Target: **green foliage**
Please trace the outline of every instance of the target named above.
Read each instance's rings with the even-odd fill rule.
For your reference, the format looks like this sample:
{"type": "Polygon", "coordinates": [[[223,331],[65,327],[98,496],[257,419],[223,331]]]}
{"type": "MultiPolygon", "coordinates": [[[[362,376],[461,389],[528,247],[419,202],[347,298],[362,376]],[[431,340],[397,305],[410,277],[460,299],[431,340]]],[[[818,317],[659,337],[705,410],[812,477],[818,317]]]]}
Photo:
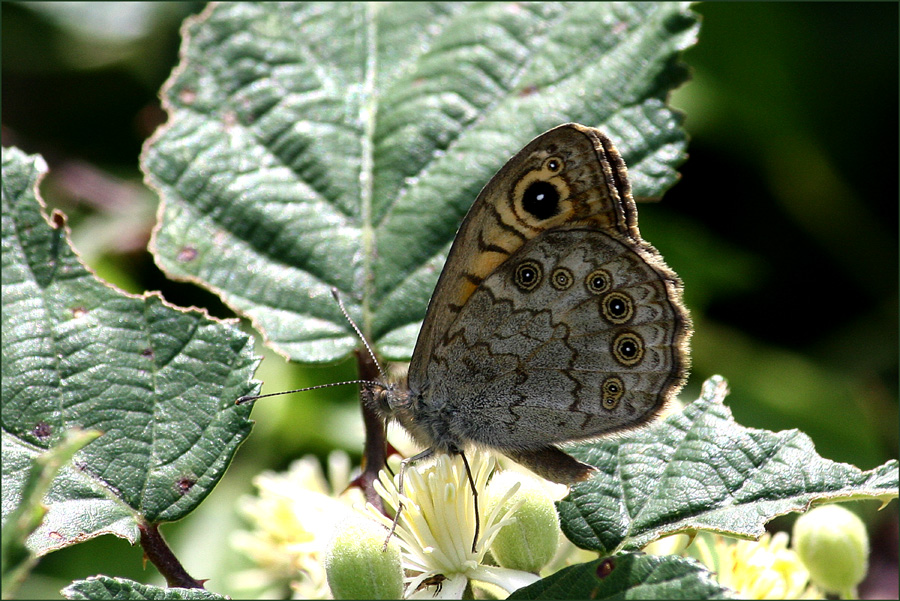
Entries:
{"type": "MultiPolygon", "coordinates": [[[[658,197],[675,182],[687,143],[680,119],[666,104],[668,93],[687,77],[676,57],[695,40],[699,24],[685,4],[418,3],[414,4],[222,4],[188,23],[182,63],[163,92],[170,122],[145,149],[143,165],[164,203],[153,243],[157,259],[170,276],[203,284],[256,324],[279,351],[297,360],[326,363],[344,356],[358,344],[327,292],[335,285],[366,332],[387,358],[407,358],[458,221],[491,174],[531,137],[565,120],[604,128],[624,154],[637,196],[658,197]]],[[[254,389],[248,337],[195,311],[173,308],[154,295],[132,297],[119,293],[87,271],[69,247],[62,218],[54,213],[49,226],[33,194],[42,161],[3,149],[3,476],[4,562],[10,516],[35,510],[28,470],[74,426],[98,428],[104,435],[81,451],[50,485],[43,523],[27,542],[38,555],[105,532],[136,540],[138,521],[179,520],[207,497],[249,429],[248,408],[234,408],[233,399],[254,389]]],[[[602,469],[598,478],[576,488],[559,506],[567,534],[584,546],[609,552],[633,549],[671,532],[707,529],[753,538],[769,518],[825,500],[897,496],[896,461],[867,472],[821,459],[803,433],[751,430],[734,424],[717,391],[707,389],[702,400],[651,429],[574,451],[602,469]]],[[[817,417],[853,412],[859,418],[824,428],[830,442],[851,434],[863,447],[870,439],[864,414],[842,394],[830,405],[819,402],[835,389],[857,392],[864,387],[767,346],[752,344],[711,322],[701,322],[701,362],[735,355],[758,379],[750,392],[790,413],[812,406],[817,417]],[[807,404],[785,403],[783,379],[807,404]]],[[[597,580],[599,561],[571,567],[517,593],[521,598],[726,596],[704,569],[686,560],[618,553],[609,575],[597,580]]],[[[691,241],[677,259],[699,274],[697,311],[720,290],[740,290],[767,268],[761,262],[687,226],[667,235],[691,241]],[[716,268],[709,256],[726,256],[716,268]]],[[[201,591],[163,590],[109,577],[77,582],[65,591],[70,598],[219,598],[201,591]]],[[[725,206],[745,206],[722,193],[718,197],[725,206]]]]}
{"type": "Polygon", "coordinates": [[[534,584],[510,594],[509,599],[725,599],[734,598],[733,593],[718,585],[708,570],[694,560],[675,556],[660,557],[633,553],[627,553],[566,568],[534,584]]]}
{"type": "Polygon", "coordinates": [[[329,293],[332,285],[340,291],[350,313],[386,358],[408,359],[443,261],[461,219],[486,181],[512,154],[537,135],[565,120],[599,126],[613,139],[627,161],[636,196],[659,197],[677,178],[675,167],[683,161],[686,140],[677,115],[663,104],[669,89],[686,79],[686,69],[676,61],[677,53],[695,41],[699,25],[685,4],[552,3],[496,4],[421,3],[310,5],[224,4],[188,26],[182,64],[166,85],[163,98],[171,119],[147,147],[142,161],[164,204],[152,247],[161,265],[172,277],[200,282],[214,290],[237,312],[249,316],[280,353],[300,362],[332,362],[347,355],[359,343],[329,293]]]}
{"type": "Polygon", "coordinates": [[[59,444],[34,458],[29,469],[24,469],[22,473],[10,474],[10,481],[7,481],[7,472],[4,468],[4,483],[12,486],[14,481],[18,482],[20,478],[24,481],[17,491],[20,495],[17,505],[8,515],[4,515],[0,551],[0,570],[4,599],[8,597],[24,579],[38,559],[26,546],[26,540],[41,524],[48,510],[42,502],[51,485],[62,467],[70,461],[75,453],[100,435],[99,431],[83,431],[74,429],[66,432],[64,437],[59,444]]]}
{"type": "Polygon", "coordinates": [[[3,258],[3,513],[4,521],[22,499],[29,481],[30,465],[45,450],[57,444],[72,427],[101,431],[100,437],[77,454],[72,464],[64,466],[43,500],[48,510],[39,529],[28,540],[28,548],[38,555],[108,532],[135,542],[138,524],[178,520],[188,514],[207,496],[223,474],[239,444],[250,432],[249,407],[235,406],[234,399],[255,389],[251,377],[258,360],[252,355],[249,336],[200,312],[169,307],[158,295],[128,296],[96,278],[81,262],[67,241],[63,215],[55,212],[48,222],[36,194],[36,185],[45,168],[43,160],[3,148],[2,242],[3,258]]]}
{"type": "Polygon", "coordinates": [[[150,586],[119,578],[114,578],[103,576],[97,576],[72,583],[62,591],[65,599],[78,600],[109,599],[128,601],[212,601],[229,599],[227,597],[199,589],[169,588],[164,589],[159,587],[150,586]]]}
{"type": "Polygon", "coordinates": [[[723,401],[728,388],[722,378],[714,377],[705,383],[702,397],[677,413],[635,433],[574,448],[571,453],[579,459],[597,467],[600,472],[587,481],[575,485],[568,497],[558,503],[563,531],[577,546],[607,554],[622,550],[638,550],[657,539],[676,533],[693,533],[703,530],[754,540],[765,532],[764,525],[776,516],[807,509],[815,502],[872,498],[886,503],[898,495],[900,469],[895,459],[869,472],[818,457],[810,438],[797,430],[777,433],[746,428],[735,423],[723,401]]]}

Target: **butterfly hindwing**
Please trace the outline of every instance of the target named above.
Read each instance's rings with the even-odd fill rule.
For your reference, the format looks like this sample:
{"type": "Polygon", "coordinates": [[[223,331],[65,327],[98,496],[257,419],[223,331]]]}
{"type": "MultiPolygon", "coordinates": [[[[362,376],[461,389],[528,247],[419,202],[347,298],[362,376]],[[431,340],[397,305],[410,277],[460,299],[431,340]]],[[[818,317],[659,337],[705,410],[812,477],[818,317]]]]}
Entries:
{"type": "MultiPolygon", "coordinates": [[[[657,414],[675,389],[680,388],[686,369],[687,316],[680,304],[680,285],[675,274],[663,266],[650,251],[635,252],[633,244],[596,229],[576,226],[550,229],[526,245],[495,270],[472,294],[449,330],[437,342],[427,369],[428,396],[445,406],[455,428],[466,439],[500,449],[528,449],[566,441],[583,439],[639,425],[657,414]]],[[[411,390],[419,384],[410,380],[411,390]]]]}

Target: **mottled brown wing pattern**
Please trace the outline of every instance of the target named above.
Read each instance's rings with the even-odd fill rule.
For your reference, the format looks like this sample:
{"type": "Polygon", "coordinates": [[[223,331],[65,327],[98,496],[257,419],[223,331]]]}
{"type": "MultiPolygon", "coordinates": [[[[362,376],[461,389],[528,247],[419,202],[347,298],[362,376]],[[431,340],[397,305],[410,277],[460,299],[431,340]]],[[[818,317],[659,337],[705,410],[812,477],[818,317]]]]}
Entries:
{"type": "Polygon", "coordinates": [[[659,413],[672,393],[682,386],[687,368],[688,315],[681,304],[680,281],[651,250],[607,232],[576,226],[550,229],[527,244],[494,271],[473,294],[436,347],[426,370],[427,396],[438,401],[451,416],[458,438],[502,450],[538,449],[551,444],[584,439],[641,425],[659,413]]]}
{"type": "Polygon", "coordinates": [[[431,354],[432,347],[472,294],[485,278],[527,242],[543,231],[566,224],[578,223],[640,239],[634,205],[623,161],[610,141],[598,130],[575,124],[565,124],[552,129],[533,140],[503,166],[480,193],[460,227],[428,308],[410,368],[411,375],[422,370],[431,354]]]}
{"type": "Polygon", "coordinates": [[[597,130],[568,123],[542,134],[513,157],[486,185],[462,223],[432,297],[412,359],[406,385],[372,385],[362,391],[367,402],[385,417],[399,421],[427,450],[423,454],[462,452],[470,443],[496,449],[551,480],[569,483],[589,478],[592,469],[554,446],[640,426],[658,414],[684,383],[688,366],[689,316],[681,301],[681,282],[652,247],[641,238],[625,165],[611,142],[597,130]]]}

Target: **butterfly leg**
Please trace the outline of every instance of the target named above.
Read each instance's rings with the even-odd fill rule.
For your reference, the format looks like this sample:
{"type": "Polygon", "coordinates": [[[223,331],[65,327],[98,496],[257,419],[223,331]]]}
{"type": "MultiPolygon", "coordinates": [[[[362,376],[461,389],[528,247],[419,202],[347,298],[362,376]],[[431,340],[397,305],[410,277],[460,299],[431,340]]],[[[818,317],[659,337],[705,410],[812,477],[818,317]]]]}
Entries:
{"type": "MultiPolygon", "coordinates": [[[[467,478],[471,487],[473,495],[475,519],[475,531],[472,546],[472,552],[475,553],[477,542],[480,532],[480,517],[478,509],[478,496],[474,480],[466,455],[462,450],[454,449],[452,453],[459,454],[462,458],[466,472],[467,478]]],[[[404,483],[405,473],[409,466],[413,463],[432,456],[435,452],[433,448],[429,448],[411,457],[402,460],[400,465],[398,483],[398,492],[401,499],[404,492],[404,483]]],[[[385,551],[389,542],[395,531],[403,508],[402,500],[399,500],[397,509],[388,535],[381,551],[385,551]]]]}
{"type": "Polygon", "coordinates": [[[429,448],[411,457],[406,458],[401,461],[399,472],[398,485],[398,494],[399,492],[398,506],[388,535],[383,545],[382,552],[386,551],[388,544],[396,529],[403,507],[402,497],[404,493],[404,479],[406,470],[410,464],[429,457],[434,454],[434,448],[429,448]]]}
{"type": "Polygon", "coordinates": [[[480,517],[478,507],[478,496],[476,488],[469,464],[465,455],[461,450],[456,451],[461,455],[466,471],[467,476],[472,490],[473,496],[475,519],[475,531],[472,546],[472,552],[476,554],[476,546],[479,535],[480,525],[480,517]]]}

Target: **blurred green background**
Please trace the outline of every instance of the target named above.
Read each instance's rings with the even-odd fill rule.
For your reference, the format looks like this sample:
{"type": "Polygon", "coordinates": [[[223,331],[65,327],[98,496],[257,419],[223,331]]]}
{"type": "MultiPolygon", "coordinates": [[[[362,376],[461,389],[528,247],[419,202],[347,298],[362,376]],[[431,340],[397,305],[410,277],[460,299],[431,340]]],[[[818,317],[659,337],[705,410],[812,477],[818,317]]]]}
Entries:
{"type": "MultiPolygon", "coordinates": [[[[694,399],[704,378],[721,373],[731,384],[730,406],[740,424],[773,430],[797,428],[810,434],[822,456],[870,469],[898,455],[898,5],[894,3],[714,3],[695,6],[703,18],[699,44],[684,55],[694,78],[672,95],[671,104],[684,111],[691,144],[680,182],[657,204],[639,205],[642,232],[682,277],[695,324],[692,377],[681,399],[694,399]]],[[[165,118],[156,94],[177,61],[180,21],[204,7],[195,3],[4,3],[2,25],[2,143],[44,155],[51,170],[41,189],[49,204],[69,214],[75,245],[100,276],[133,293],[160,289],[167,300],[183,306],[203,306],[220,318],[232,315],[214,296],[192,285],[170,282],[157,270],[146,248],[156,209],[156,198],[143,184],[137,161],[142,143],[165,118]]],[[[236,496],[250,491],[250,477],[265,468],[282,469],[299,456],[343,447],[358,460],[363,432],[352,387],[267,400],[253,410],[256,426],[220,485],[195,514],[162,529],[192,576],[211,579],[209,589],[229,594],[225,575],[242,565],[226,544],[227,534],[240,525],[232,507],[236,496]]],[[[101,573],[161,584],[153,566],[143,569],[140,549],[110,536],[46,556],[19,596],[26,599],[53,596],[71,580],[101,573]]],[[[870,525],[874,550],[870,577],[859,592],[869,598],[897,596],[897,509],[876,513],[876,503],[853,504],[870,525]]],[[[301,368],[268,353],[258,375],[269,392],[355,377],[352,360],[331,368],[301,368]]]]}

